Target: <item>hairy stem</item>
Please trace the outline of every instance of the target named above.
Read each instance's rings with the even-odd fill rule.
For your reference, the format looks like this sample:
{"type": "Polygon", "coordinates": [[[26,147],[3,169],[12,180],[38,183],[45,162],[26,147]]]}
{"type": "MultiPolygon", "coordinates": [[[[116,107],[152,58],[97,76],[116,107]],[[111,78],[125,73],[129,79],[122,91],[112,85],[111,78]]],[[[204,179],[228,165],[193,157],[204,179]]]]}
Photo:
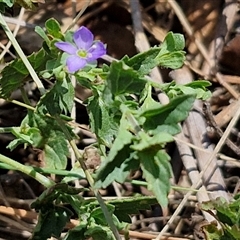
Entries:
{"type": "Polygon", "coordinates": [[[68,130],[64,124],[64,122],[58,117],[56,117],[56,119],[62,129],[62,130],[67,138],[74,152],[76,157],[80,164],[85,174],[90,186],[93,190],[94,194],[97,199],[106,219],[110,228],[114,235],[117,240],[121,240],[121,238],[115,225],[113,221],[113,219],[109,211],[108,210],[106,205],[101,195],[98,190],[94,189],[94,180],[92,177],[92,176],[87,168],[82,155],[78,149],[75,142],[72,138],[71,135],[68,130]]]}

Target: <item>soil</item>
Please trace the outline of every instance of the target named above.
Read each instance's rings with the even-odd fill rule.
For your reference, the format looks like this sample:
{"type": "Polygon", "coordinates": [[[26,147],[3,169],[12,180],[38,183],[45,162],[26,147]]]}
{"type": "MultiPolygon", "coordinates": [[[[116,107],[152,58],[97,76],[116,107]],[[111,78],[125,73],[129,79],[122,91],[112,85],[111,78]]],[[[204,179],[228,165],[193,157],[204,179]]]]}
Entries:
{"type": "MultiPolygon", "coordinates": [[[[204,159],[213,153],[221,138],[240,106],[238,100],[240,88],[240,63],[239,6],[235,3],[224,4],[232,1],[214,0],[191,1],[187,0],[170,1],[164,0],[98,0],[86,1],[61,0],[49,1],[45,3],[39,3],[38,9],[34,12],[27,10],[23,13],[21,20],[17,20],[21,12],[19,7],[15,7],[13,12],[6,14],[6,20],[13,31],[16,27],[16,23],[21,24],[17,34],[17,39],[27,56],[41,47],[42,40],[34,31],[35,25],[44,26],[45,21],[52,17],[58,19],[64,31],[72,22],[73,18],[88,2],[88,6],[77,23],[76,28],[83,25],[89,28],[94,34],[96,38],[107,44],[108,56],[119,59],[126,55],[132,56],[141,50],[145,42],[137,42],[135,27],[136,21],[142,25],[146,40],[151,47],[160,44],[167,32],[182,33],[186,40],[186,63],[180,72],[166,69],[159,69],[164,83],[171,81],[173,75],[175,80],[185,83],[190,80],[205,79],[212,83],[210,89],[213,95],[208,99],[209,107],[208,112],[203,111],[201,102],[193,108],[200,114],[192,122],[191,118],[183,124],[184,141],[196,146],[189,149],[188,145],[177,140],[168,146],[174,175],[173,184],[179,187],[190,188],[196,179],[192,176],[189,167],[192,163],[186,163],[181,151],[181,146],[187,146],[196,167],[196,172],[205,171],[204,179],[208,178],[206,169],[201,165],[204,159]],[[130,5],[131,1],[139,4],[141,14],[140,19],[133,19],[133,10],[130,5]],[[197,149],[206,147],[210,152],[205,156],[197,149]],[[200,138],[193,138],[200,133],[200,138]]],[[[223,196],[220,190],[214,191],[215,197],[224,196],[233,197],[239,190],[239,160],[240,156],[237,150],[240,144],[239,121],[230,130],[228,139],[236,148],[232,147],[228,144],[224,144],[214,155],[214,163],[210,168],[216,167],[217,171],[213,170],[217,183],[224,187],[223,196]]],[[[34,180],[21,173],[5,169],[0,169],[0,207],[4,206],[29,211],[31,202],[43,192],[44,188],[34,180]]],[[[163,228],[174,213],[188,191],[172,190],[169,195],[169,208],[162,210],[159,205],[152,206],[152,210],[142,212],[138,215],[132,217],[130,239],[153,239],[163,228]]],[[[192,194],[188,199],[161,239],[205,239],[201,226],[205,224],[208,219],[199,208],[199,203],[213,198],[213,195],[203,199],[197,194],[192,194]]],[[[28,239],[33,228],[36,223],[36,215],[18,220],[16,213],[4,212],[0,209],[0,239],[16,239],[21,240],[28,239]]],[[[11,152],[6,146],[15,138],[9,134],[0,134],[0,153],[24,164],[38,167],[42,164],[39,151],[30,147],[26,148],[20,146],[11,152]]],[[[0,98],[0,127],[19,126],[26,113],[25,109],[0,98]]],[[[105,196],[116,196],[116,188],[121,192],[122,196],[131,196],[137,193],[147,195],[151,194],[147,189],[126,184],[111,187],[101,192],[105,196]]],[[[83,105],[76,103],[76,123],[86,126],[89,124],[87,112],[83,105]]],[[[82,130],[81,135],[83,140],[79,144],[79,148],[83,149],[94,142],[93,134],[82,130]]],[[[36,103],[40,96],[34,84],[30,83],[26,88],[32,103],[36,103]]],[[[17,54],[11,46],[9,50],[1,59],[0,69],[17,54]]],[[[87,98],[91,93],[82,87],[76,86],[76,97],[82,100],[87,98]]],[[[0,54],[8,43],[8,39],[0,28],[0,54]]],[[[93,163],[88,163],[95,169],[99,163],[97,157],[92,154],[93,163]]],[[[21,100],[21,92],[15,92],[11,98],[21,100]]],[[[142,179],[141,172],[137,172],[134,179],[142,179]]],[[[206,181],[204,186],[209,190],[212,185],[206,181]]],[[[106,59],[99,62],[109,63],[106,59]]],[[[80,184],[87,185],[84,181],[80,184]]]]}

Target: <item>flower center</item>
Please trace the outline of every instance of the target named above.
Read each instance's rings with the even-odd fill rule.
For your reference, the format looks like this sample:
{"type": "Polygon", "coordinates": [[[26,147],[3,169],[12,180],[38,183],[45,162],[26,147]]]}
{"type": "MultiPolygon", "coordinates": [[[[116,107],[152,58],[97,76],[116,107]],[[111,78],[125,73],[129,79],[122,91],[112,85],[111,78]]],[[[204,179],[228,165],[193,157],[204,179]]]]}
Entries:
{"type": "Polygon", "coordinates": [[[78,52],[77,50],[77,55],[82,58],[86,58],[88,53],[86,52],[88,51],[83,50],[79,50],[78,52]]]}

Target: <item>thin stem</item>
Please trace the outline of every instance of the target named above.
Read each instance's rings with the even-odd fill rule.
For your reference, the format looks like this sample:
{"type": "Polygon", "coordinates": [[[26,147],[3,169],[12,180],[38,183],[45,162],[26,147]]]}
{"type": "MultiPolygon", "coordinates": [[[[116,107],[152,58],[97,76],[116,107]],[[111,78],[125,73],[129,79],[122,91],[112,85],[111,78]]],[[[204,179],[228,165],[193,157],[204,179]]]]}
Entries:
{"type": "MultiPolygon", "coordinates": [[[[79,179],[84,178],[85,178],[85,176],[83,172],[73,172],[65,170],[61,170],[51,169],[46,168],[32,167],[36,172],[47,174],[53,174],[62,176],[75,177],[79,179]]],[[[14,167],[9,165],[10,164],[2,163],[0,161],[0,168],[4,169],[13,170],[18,170],[18,169],[14,167]]]]}
{"type": "Polygon", "coordinates": [[[2,162],[10,166],[15,169],[28,175],[29,176],[30,176],[36,180],[47,188],[48,188],[54,185],[55,183],[51,180],[43,175],[34,170],[34,168],[30,166],[26,166],[5,156],[1,154],[0,155],[0,162],[2,162]]]}
{"type": "MultiPolygon", "coordinates": [[[[36,108],[33,107],[29,105],[22,102],[16,100],[12,100],[8,99],[8,101],[12,103],[25,108],[32,111],[36,111],[36,108]]],[[[63,119],[65,121],[70,121],[73,119],[68,116],[62,114],[60,115],[61,119],[63,119]]],[[[47,114],[45,115],[51,118],[54,118],[49,114],[47,114]]]]}
{"type": "Polygon", "coordinates": [[[13,34],[9,28],[3,17],[1,13],[0,14],[0,23],[4,30],[7,36],[11,42],[19,56],[22,60],[29,72],[32,78],[36,84],[42,96],[46,91],[42,83],[36,73],[32,66],[25,55],[17,41],[13,34]]]}
{"type": "Polygon", "coordinates": [[[23,100],[25,104],[28,104],[28,106],[31,105],[30,101],[26,92],[24,88],[25,87],[22,87],[20,88],[23,100]]]}
{"type": "Polygon", "coordinates": [[[87,167],[83,159],[83,157],[79,150],[78,149],[75,142],[72,138],[68,130],[61,119],[58,117],[56,117],[56,119],[65,135],[69,142],[76,156],[76,157],[80,164],[85,174],[90,186],[93,190],[94,194],[96,197],[103,212],[107,222],[108,222],[110,228],[114,235],[117,240],[121,240],[121,238],[116,227],[114,223],[111,215],[108,210],[104,201],[98,190],[94,189],[94,180],[87,167]]]}
{"type": "Polygon", "coordinates": [[[0,127],[0,131],[1,135],[3,133],[11,133],[13,128],[14,127],[0,127]]]}
{"type": "Polygon", "coordinates": [[[35,108],[22,102],[15,100],[7,100],[10,102],[17,105],[25,108],[29,110],[35,111],[35,108]]]}

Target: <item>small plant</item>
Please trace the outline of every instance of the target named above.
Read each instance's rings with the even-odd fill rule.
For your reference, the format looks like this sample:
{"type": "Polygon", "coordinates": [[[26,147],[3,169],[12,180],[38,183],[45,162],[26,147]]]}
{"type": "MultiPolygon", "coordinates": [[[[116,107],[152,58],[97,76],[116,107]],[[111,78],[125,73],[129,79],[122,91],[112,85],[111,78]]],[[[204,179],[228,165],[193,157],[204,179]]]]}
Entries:
{"type": "Polygon", "coordinates": [[[240,239],[240,214],[239,216],[240,210],[240,195],[236,195],[232,201],[228,203],[225,199],[221,198],[217,198],[216,200],[208,202],[201,204],[200,208],[205,211],[212,215],[216,220],[216,222],[214,222],[207,224],[203,226],[203,231],[205,235],[207,240],[235,240],[240,239]]]}
{"type": "MultiPolygon", "coordinates": [[[[174,83],[158,84],[150,80],[147,76],[154,67],[159,66],[166,68],[176,69],[182,66],[186,55],[183,50],[185,45],[183,35],[169,32],[162,44],[130,58],[126,56],[118,61],[114,61],[109,65],[103,64],[102,68],[97,67],[97,59],[106,54],[106,47],[101,41],[94,41],[92,33],[87,28],[82,26],[75,33],[70,30],[63,34],[59,24],[55,19],[46,20],[45,29],[36,26],[35,31],[43,38],[43,44],[41,49],[27,57],[22,52],[0,13],[0,22],[20,57],[7,64],[1,73],[0,86],[0,97],[12,102],[11,95],[17,88],[22,90],[24,102],[14,102],[25,107],[28,111],[20,126],[15,126],[8,128],[1,128],[1,132],[11,132],[16,138],[7,147],[12,150],[19,145],[31,146],[41,150],[44,156],[45,168],[36,168],[23,165],[0,154],[1,167],[18,170],[34,178],[47,188],[31,206],[40,213],[37,225],[33,233],[32,239],[46,239],[52,236],[59,237],[72,216],[78,219],[79,224],[67,232],[63,238],[64,240],[79,239],[120,239],[118,231],[125,228],[130,221],[129,215],[137,213],[140,209],[147,209],[153,204],[158,203],[165,208],[169,202],[167,196],[170,189],[171,167],[169,162],[170,158],[165,149],[166,144],[173,141],[173,136],[180,131],[179,123],[187,117],[196,98],[206,99],[210,95],[206,88],[210,84],[205,81],[198,81],[185,85],[178,85],[174,83]],[[78,149],[75,142],[76,137],[70,123],[72,119],[68,116],[72,109],[74,100],[74,88],[70,80],[74,76],[78,84],[91,90],[92,94],[85,102],[89,116],[91,129],[98,139],[94,145],[98,150],[101,160],[99,168],[93,174],[86,166],[83,155],[78,149]],[[129,175],[137,169],[141,169],[149,190],[154,193],[155,197],[138,196],[124,200],[103,201],[98,189],[105,188],[115,181],[121,183],[125,182],[129,175]],[[31,106],[23,87],[29,79],[29,74],[35,82],[41,94],[40,98],[36,106],[31,106]],[[157,88],[166,93],[171,101],[167,104],[163,105],[152,98],[152,87],[157,88]],[[79,163],[70,170],[66,168],[69,154],[67,145],[71,146],[79,163]],[[90,185],[89,189],[71,187],[68,182],[86,177],[90,185]],[[87,200],[80,196],[79,192],[93,190],[96,199],[87,200]],[[61,182],[56,183],[45,175],[50,173],[63,175],[61,182]],[[53,86],[49,89],[45,89],[40,79],[50,80],[53,86]]],[[[0,1],[1,12],[12,6],[15,1],[6,1],[0,1]]],[[[31,8],[34,1],[16,1],[31,8]]]]}

